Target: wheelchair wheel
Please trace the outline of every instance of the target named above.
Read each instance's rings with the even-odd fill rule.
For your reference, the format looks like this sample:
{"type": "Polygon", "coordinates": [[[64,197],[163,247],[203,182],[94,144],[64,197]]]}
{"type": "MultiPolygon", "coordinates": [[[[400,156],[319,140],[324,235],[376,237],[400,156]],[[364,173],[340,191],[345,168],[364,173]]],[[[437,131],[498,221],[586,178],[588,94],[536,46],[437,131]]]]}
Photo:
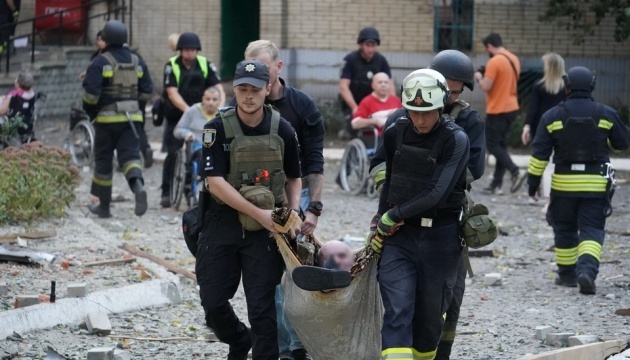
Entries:
{"type": "Polygon", "coordinates": [[[70,135],[69,146],[70,153],[71,153],[73,162],[79,167],[92,165],[94,158],[94,153],[95,133],[94,128],[90,121],[86,120],[82,120],[77,123],[72,130],[70,135]]]}
{"type": "Polygon", "coordinates": [[[372,179],[373,178],[369,178],[367,182],[367,196],[371,199],[378,197],[378,193],[376,189],[375,185],[372,179]]]}
{"type": "Polygon", "coordinates": [[[340,179],[342,187],[346,192],[356,195],[363,191],[367,182],[369,174],[369,167],[366,147],[361,139],[353,139],[347,145],[341,162],[340,179]]]}
{"type": "Polygon", "coordinates": [[[179,150],[175,155],[175,161],[173,175],[171,180],[170,191],[170,198],[172,206],[176,209],[178,209],[184,196],[185,179],[186,169],[185,161],[183,151],[179,150]]]}

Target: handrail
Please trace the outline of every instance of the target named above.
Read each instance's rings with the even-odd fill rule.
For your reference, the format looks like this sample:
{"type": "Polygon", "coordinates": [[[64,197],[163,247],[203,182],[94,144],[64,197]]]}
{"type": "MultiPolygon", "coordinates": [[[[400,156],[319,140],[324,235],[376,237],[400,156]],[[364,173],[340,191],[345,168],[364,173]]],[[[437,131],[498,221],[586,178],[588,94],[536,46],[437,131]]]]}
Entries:
{"type": "MultiPolygon", "coordinates": [[[[14,40],[24,38],[29,38],[31,45],[31,65],[35,60],[35,39],[38,34],[58,30],[58,46],[61,47],[63,43],[64,26],[77,23],[85,23],[83,31],[84,45],[87,45],[87,20],[100,17],[105,17],[109,21],[113,13],[115,19],[119,19],[119,12],[121,21],[125,23],[125,15],[127,14],[130,21],[132,14],[132,0],[129,0],[129,6],[126,5],[126,1],[122,0],[122,5],[116,5],[112,7],[112,0],[91,0],[74,7],[58,10],[49,14],[42,15],[9,24],[1,25],[0,29],[27,23],[31,23],[31,32],[22,35],[12,36],[7,40],[5,70],[8,75],[10,66],[11,48],[14,40]],[[107,10],[94,15],[88,16],[86,11],[84,16],[79,19],[70,21],[64,21],[63,13],[67,13],[102,3],[107,3],[107,10]],[[36,22],[46,18],[51,18],[58,17],[58,25],[44,29],[36,29],[36,22]]],[[[129,23],[129,43],[131,46],[132,36],[132,32],[131,21],[129,23]]],[[[0,54],[0,64],[2,55],[0,54]]]]}

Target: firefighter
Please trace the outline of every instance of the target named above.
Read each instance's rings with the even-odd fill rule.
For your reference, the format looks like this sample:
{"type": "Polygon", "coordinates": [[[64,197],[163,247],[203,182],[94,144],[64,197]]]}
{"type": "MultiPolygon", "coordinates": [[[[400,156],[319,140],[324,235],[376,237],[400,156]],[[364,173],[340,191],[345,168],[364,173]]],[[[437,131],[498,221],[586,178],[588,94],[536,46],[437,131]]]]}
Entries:
{"type": "Polygon", "coordinates": [[[94,59],[87,69],[83,84],[83,108],[94,121],[95,135],[95,166],[90,193],[99,198],[99,203],[90,205],[88,210],[102,218],[111,217],[110,208],[113,172],[113,155],[116,150],[118,163],[122,165],[123,173],[131,189],[135,195],[135,215],[140,216],[147,211],[147,194],[145,189],[139,153],[139,135],[143,120],[142,112],[138,101],[147,101],[153,90],[152,82],[146,64],[127,47],[123,46],[128,38],[126,25],[117,20],[109,20],[102,31],[102,38],[107,45],[103,52],[94,59]]]}
{"type": "Polygon", "coordinates": [[[614,185],[614,170],[610,164],[609,152],[624,150],[630,146],[630,131],[620,120],[615,110],[594,100],[592,96],[596,78],[589,68],[578,66],[570,69],[563,78],[568,95],[567,100],[552,108],[543,115],[533,141],[528,173],[529,196],[537,201],[536,191],[541,183],[541,178],[553,151],[555,168],[552,178],[548,220],[554,231],[555,252],[558,276],[554,279],[556,285],[570,287],[578,287],[581,294],[596,294],[596,281],[603,244],[606,218],[612,211],[610,202],[614,185]]]}
{"type": "Polygon", "coordinates": [[[469,142],[464,130],[441,114],[450,97],[445,77],[433,69],[420,69],[409,74],[403,81],[401,98],[406,113],[398,118],[384,133],[382,145],[386,161],[386,174],[379,202],[378,213],[374,220],[379,235],[373,237],[370,244],[377,254],[381,252],[378,279],[385,309],[382,331],[382,359],[420,358],[434,359],[444,322],[443,316],[452,298],[462,247],[460,216],[465,199],[466,171],[469,154],[469,142]]]}

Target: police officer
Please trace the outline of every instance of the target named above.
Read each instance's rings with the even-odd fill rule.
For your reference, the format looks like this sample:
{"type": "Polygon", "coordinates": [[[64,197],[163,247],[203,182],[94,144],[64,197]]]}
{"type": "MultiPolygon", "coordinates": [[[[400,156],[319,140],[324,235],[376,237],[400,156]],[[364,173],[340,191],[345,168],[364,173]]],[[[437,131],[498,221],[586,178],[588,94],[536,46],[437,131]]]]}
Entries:
{"type": "MultiPolygon", "coordinates": [[[[264,63],[269,70],[271,90],[265,101],[279,111],[282,117],[287,119],[296,131],[300,147],[300,153],[302,177],[302,189],[299,207],[303,210],[305,218],[301,229],[303,235],[312,235],[316,227],[323,208],[321,199],[324,175],[324,169],[323,146],[325,133],[323,119],[313,99],[301,91],[287,85],[280,76],[284,63],[279,58],[279,51],[276,45],[268,40],[257,40],[249,44],[245,51],[245,59],[256,59],[264,63]]],[[[278,316],[279,335],[287,335],[279,337],[280,359],[306,360],[310,359],[294,329],[284,315],[282,286],[278,286],[276,296],[276,309],[278,316]]]]}
{"type": "Polygon", "coordinates": [[[87,69],[83,84],[83,108],[94,121],[95,133],[95,169],[90,193],[99,198],[100,202],[89,206],[90,211],[102,218],[110,217],[110,207],[112,187],[113,168],[112,164],[114,149],[117,153],[117,158],[130,187],[135,195],[135,215],[140,216],[147,211],[147,194],[145,190],[139,155],[139,143],[138,136],[143,118],[138,101],[146,101],[152,92],[153,86],[146,64],[123,45],[127,42],[127,30],[125,25],[117,20],[109,20],[102,31],[102,38],[107,45],[103,52],[93,60],[87,69]]]}
{"type": "Polygon", "coordinates": [[[217,117],[205,125],[203,136],[203,165],[211,197],[198,244],[196,270],[202,303],[206,316],[206,322],[220,340],[230,345],[229,360],[245,360],[253,343],[253,360],[278,360],[278,353],[276,313],[274,301],[275,287],[279,284],[284,263],[270,232],[276,232],[271,216],[271,209],[282,204],[285,199],[293,209],[298,209],[301,186],[298,144],[295,130],[272,107],[264,104],[266,96],[270,93],[269,72],[265,64],[257,60],[244,60],[237,65],[233,84],[237,106],[221,109],[217,117]],[[247,302],[251,332],[236,316],[229,302],[237,290],[241,276],[247,302]]]}
{"type": "Polygon", "coordinates": [[[164,115],[167,121],[164,136],[164,142],[167,148],[167,155],[165,159],[163,168],[161,207],[171,207],[170,188],[175,165],[176,153],[183,145],[183,140],[174,137],[173,131],[184,112],[191,106],[201,101],[205,90],[209,87],[215,87],[221,95],[220,107],[225,103],[225,95],[216,67],[206,58],[198,54],[201,49],[200,39],[195,33],[185,32],[180,35],[177,42],[177,48],[179,54],[169,59],[164,69],[164,87],[166,95],[164,105],[164,115]]]}
{"type": "MultiPolygon", "coordinates": [[[[354,113],[362,99],[372,92],[371,84],[373,75],[382,72],[387,74],[391,79],[391,72],[390,67],[385,57],[376,50],[380,44],[380,36],[378,30],[372,27],[366,27],[360,31],[357,39],[358,49],[346,55],[343,60],[339,82],[342,110],[346,119],[345,126],[345,130],[352,138],[356,137],[357,131],[352,129],[350,124],[354,113]]],[[[394,95],[393,85],[390,89],[394,95]]]]}
{"type": "Polygon", "coordinates": [[[421,69],[411,73],[403,80],[402,101],[406,113],[384,132],[382,145],[386,158],[386,175],[379,203],[378,214],[382,214],[377,225],[378,236],[372,238],[371,246],[377,253],[382,251],[378,279],[385,309],[382,331],[382,359],[419,358],[432,359],[435,355],[443,325],[443,315],[451,299],[462,248],[461,232],[459,218],[465,198],[466,170],[469,153],[469,141],[462,129],[441,115],[449,97],[446,79],[437,70],[421,69]]]}
{"type": "Polygon", "coordinates": [[[595,76],[587,67],[578,66],[570,69],[563,78],[568,92],[567,100],[552,108],[543,115],[533,142],[528,174],[529,194],[534,200],[544,171],[553,151],[555,167],[552,177],[548,217],[554,232],[556,262],[558,267],[555,283],[561,286],[574,287],[578,286],[581,294],[596,294],[595,280],[597,276],[604,238],[605,219],[611,212],[612,168],[609,163],[609,151],[626,150],[630,145],[630,131],[620,120],[615,110],[594,100],[591,94],[595,86],[595,76]]]}

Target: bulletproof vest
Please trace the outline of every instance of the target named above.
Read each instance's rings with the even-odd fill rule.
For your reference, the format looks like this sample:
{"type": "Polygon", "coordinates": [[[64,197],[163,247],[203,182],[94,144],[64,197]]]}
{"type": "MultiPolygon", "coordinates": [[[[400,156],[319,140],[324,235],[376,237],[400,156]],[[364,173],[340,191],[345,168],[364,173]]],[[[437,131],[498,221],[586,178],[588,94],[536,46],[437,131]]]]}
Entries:
{"type": "Polygon", "coordinates": [[[26,126],[26,128],[19,128],[17,133],[21,135],[26,134],[31,134],[33,130],[33,124],[34,106],[36,97],[29,99],[25,99],[20,96],[13,96],[10,100],[7,115],[8,118],[13,119],[17,117],[21,117],[23,122],[26,126]]]}
{"type": "Polygon", "coordinates": [[[349,88],[357,104],[373,91],[371,87],[372,80],[372,76],[378,73],[382,67],[382,57],[377,55],[374,56],[370,63],[366,63],[359,53],[358,60],[355,64],[355,71],[353,74],[349,88]],[[368,73],[373,74],[368,78],[368,73]]]}
{"type": "MultiPolygon", "coordinates": [[[[411,200],[430,185],[437,166],[437,161],[443,150],[445,142],[456,131],[460,131],[453,122],[445,121],[440,127],[436,136],[431,137],[423,148],[403,144],[404,133],[410,129],[410,120],[406,116],[396,120],[396,150],[393,158],[392,171],[389,187],[388,202],[395,205],[401,205],[411,200]]],[[[431,218],[438,209],[461,207],[465,196],[463,190],[458,191],[454,189],[447,199],[441,203],[434,210],[433,214],[425,214],[431,218]]]]}
{"type": "Polygon", "coordinates": [[[143,75],[143,70],[139,63],[138,55],[131,54],[132,63],[119,63],[110,52],[106,52],[101,55],[108,61],[109,65],[104,65],[102,74],[104,79],[110,79],[102,89],[102,94],[109,96],[117,100],[138,100],[138,81],[143,75]]]}
{"type": "Polygon", "coordinates": [[[177,61],[179,55],[169,59],[176,82],[178,88],[178,92],[186,102],[187,104],[191,105],[200,101],[206,88],[205,84],[205,80],[208,77],[209,71],[207,58],[197,55],[196,59],[201,71],[202,78],[194,79],[195,75],[193,74],[188,74],[182,82],[181,75],[181,65],[177,61]]]}
{"type": "Polygon", "coordinates": [[[556,164],[569,164],[579,162],[602,162],[607,161],[608,149],[606,140],[608,136],[601,136],[601,130],[610,131],[604,126],[600,126],[600,119],[604,119],[604,110],[602,105],[597,103],[593,113],[589,116],[570,116],[563,101],[559,106],[559,116],[562,121],[562,130],[553,135],[556,143],[554,160],[556,164]]]}
{"type": "Polygon", "coordinates": [[[465,109],[471,106],[470,105],[470,104],[463,100],[459,99],[453,104],[453,106],[450,112],[443,114],[450,120],[456,122],[456,120],[460,112],[465,109]]]}
{"type": "Polygon", "coordinates": [[[230,172],[227,176],[227,181],[239,191],[243,186],[256,185],[261,185],[271,190],[277,205],[281,204],[284,200],[284,191],[286,179],[283,168],[284,141],[278,134],[280,119],[280,113],[268,105],[265,105],[265,110],[271,113],[271,124],[269,134],[253,136],[244,135],[235,111],[234,107],[223,108],[219,113],[223,121],[226,139],[234,138],[230,144],[230,172]]]}

